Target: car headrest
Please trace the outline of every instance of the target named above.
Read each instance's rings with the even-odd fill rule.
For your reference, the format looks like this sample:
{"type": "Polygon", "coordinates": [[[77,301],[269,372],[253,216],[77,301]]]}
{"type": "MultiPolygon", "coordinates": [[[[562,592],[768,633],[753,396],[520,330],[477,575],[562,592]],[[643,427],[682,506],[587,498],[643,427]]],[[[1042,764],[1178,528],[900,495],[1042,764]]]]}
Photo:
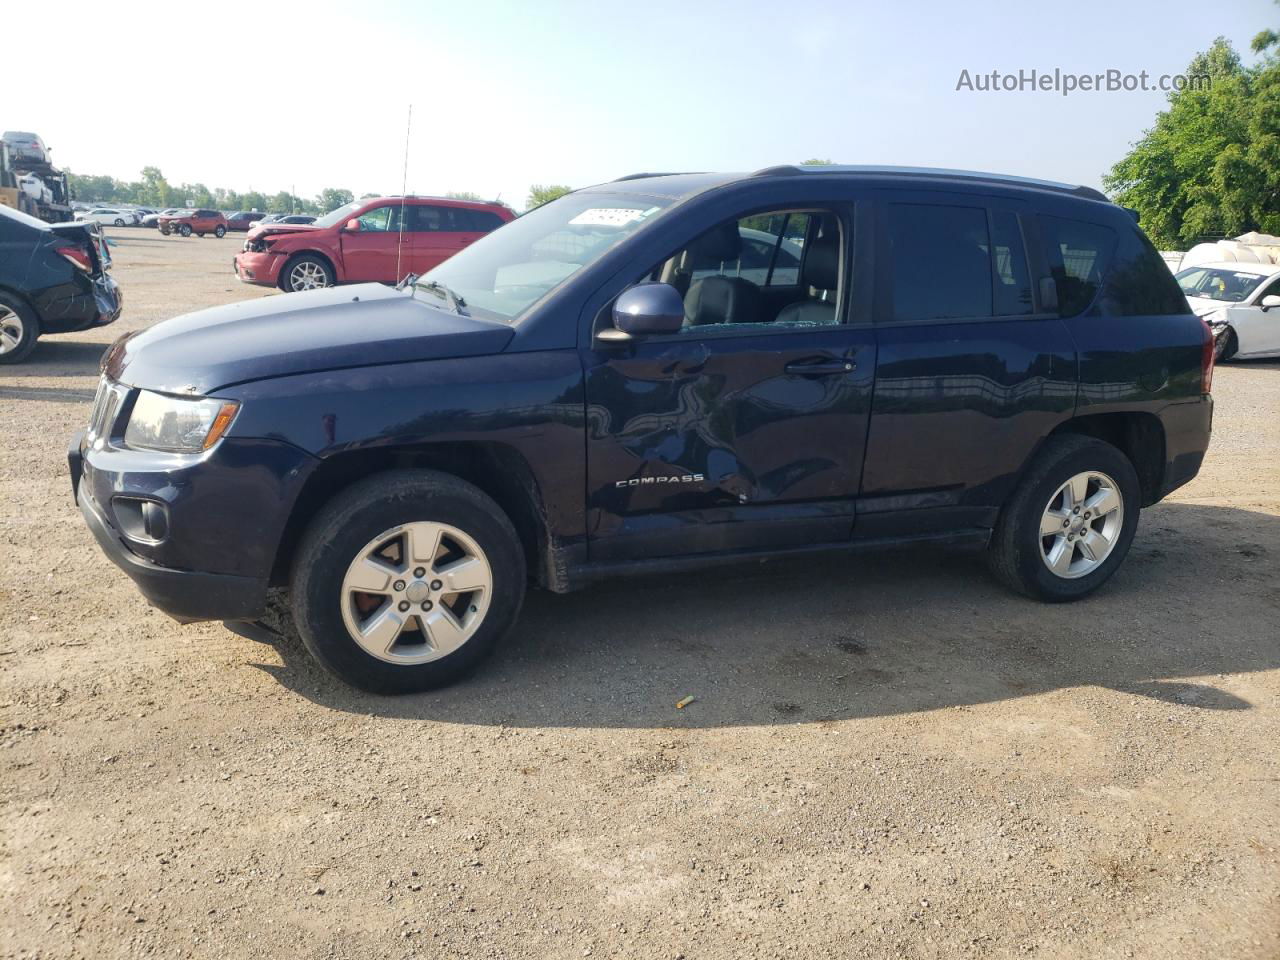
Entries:
{"type": "Polygon", "coordinates": [[[741,250],[741,238],[736,220],[718,225],[695,239],[688,249],[688,254],[684,265],[687,270],[701,269],[715,267],[724,262],[738,260],[741,250]]]}
{"type": "Polygon", "coordinates": [[[805,285],[821,290],[834,290],[838,287],[839,259],[839,228],[833,223],[824,224],[822,236],[814,240],[805,254],[802,279],[805,285]]]}
{"type": "Polygon", "coordinates": [[[756,285],[742,278],[714,275],[697,280],[691,286],[684,300],[685,324],[689,326],[730,323],[752,323],[761,321],[762,315],[760,290],[756,285]]]}

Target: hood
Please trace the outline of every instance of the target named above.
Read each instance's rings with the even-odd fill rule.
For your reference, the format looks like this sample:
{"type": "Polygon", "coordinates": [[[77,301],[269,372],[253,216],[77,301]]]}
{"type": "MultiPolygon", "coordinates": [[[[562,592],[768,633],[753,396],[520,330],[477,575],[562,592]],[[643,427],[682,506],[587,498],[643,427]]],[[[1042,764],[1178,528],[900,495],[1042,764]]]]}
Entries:
{"type": "Polygon", "coordinates": [[[1195,315],[1203,317],[1207,314],[1233,305],[1231,302],[1217,300],[1210,298],[1188,296],[1187,301],[1195,315]]]}
{"type": "Polygon", "coordinates": [[[334,369],[488,354],[503,351],[515,332],[504,323],[457,315],[416,299],[410,290],[400,291],[373,283],[278,295],[203,310],[170,319],[116,341],[103,359],[104,370],[111,378],[135,386],[168,393],[205,395],[222,387],[241,382],[334,369]]]}
{"type": "Polygon", "coordinates": [[[266,224],[256,223],[249,228],[249,233],[255,238],[262,235],[269,234],[274,235],[284,233],[298,233],[311,232],[322,229],[312,224],[290,224],[274,223],[266,224]]]}

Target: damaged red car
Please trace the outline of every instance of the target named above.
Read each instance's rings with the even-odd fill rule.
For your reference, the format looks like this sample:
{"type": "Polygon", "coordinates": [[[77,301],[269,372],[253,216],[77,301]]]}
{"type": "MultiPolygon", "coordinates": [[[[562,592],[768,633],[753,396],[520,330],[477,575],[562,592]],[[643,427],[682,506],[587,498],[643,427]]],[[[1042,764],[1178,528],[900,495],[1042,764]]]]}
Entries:
{"type": "Polygon", "coordinates": [[[242,282],[278,287],[285,291],[300,291],[346,283],[369,282],[397,283],[409,274],[423,274],[484,235],[515,218],[514,212],[501,203],[422,197],[382,197],[357,200],[336,209],[309,225],[272,223],[252,226],[240,253],[234,257],[234,271],[242,282]]]}

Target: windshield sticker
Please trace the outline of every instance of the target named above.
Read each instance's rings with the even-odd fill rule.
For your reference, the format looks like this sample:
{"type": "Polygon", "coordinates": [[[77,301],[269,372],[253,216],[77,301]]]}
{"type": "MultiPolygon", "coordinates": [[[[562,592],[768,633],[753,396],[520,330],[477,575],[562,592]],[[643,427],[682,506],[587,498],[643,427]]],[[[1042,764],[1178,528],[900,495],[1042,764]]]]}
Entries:
{"type": "Polygon", "coordinates": [[[640,210],[632,208],[590,208],[577,215],[568,222],[573,225],[581,225],[622,227],[644,219],[659,208],[654,207],[647,210],[640,210]]]}

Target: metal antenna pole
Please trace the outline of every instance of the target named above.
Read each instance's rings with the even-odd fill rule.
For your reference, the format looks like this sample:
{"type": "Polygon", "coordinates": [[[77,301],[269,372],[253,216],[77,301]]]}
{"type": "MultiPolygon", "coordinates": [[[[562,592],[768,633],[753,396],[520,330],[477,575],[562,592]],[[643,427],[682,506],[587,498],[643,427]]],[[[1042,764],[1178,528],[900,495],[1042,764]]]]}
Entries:
{"type": "Polygon", "coordinates": [[[412,114],[412,104],[409,103],[406,130],[402,185],[397,252],[396,282],[398,285],[403,278],[401,274],[401,262],[404,230],[405,204],[407,188],[407,173],[409,154],[409,148],[412,114]]]}

